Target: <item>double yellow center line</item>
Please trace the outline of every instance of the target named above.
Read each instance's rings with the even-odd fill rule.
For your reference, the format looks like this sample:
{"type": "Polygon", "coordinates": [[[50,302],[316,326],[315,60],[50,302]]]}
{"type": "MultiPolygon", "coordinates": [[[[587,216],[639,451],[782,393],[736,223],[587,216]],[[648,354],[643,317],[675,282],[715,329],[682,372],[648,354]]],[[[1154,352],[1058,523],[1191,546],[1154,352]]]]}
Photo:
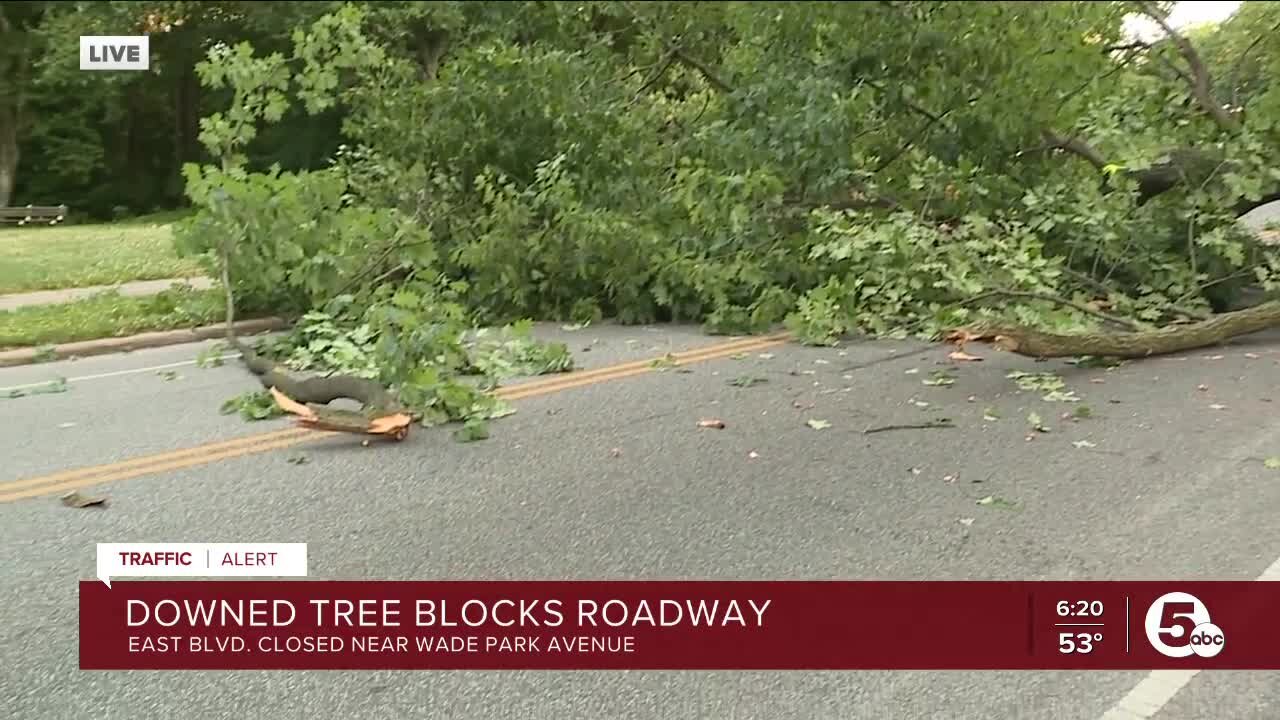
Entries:
{"type": "MultiPolygon", "coordinates": [[[[227,459],[279,449],[341,434],[334,432],[292,427],[274,431],[111,463],[0,483],[0,503],[66,492],[90,486],[125,480],[141,476],[199,466],[227,459]]],[[[629,377],[655,371],[654,359],[646,359],[592,370],[568,373],[497,389],[493,395],[509,401],[519,400],[629,377]]],[[[680,365],[709,361],[783,344],[790,338],[787,332],[717,344],[670,355],[670,361],[680,365]]]]}

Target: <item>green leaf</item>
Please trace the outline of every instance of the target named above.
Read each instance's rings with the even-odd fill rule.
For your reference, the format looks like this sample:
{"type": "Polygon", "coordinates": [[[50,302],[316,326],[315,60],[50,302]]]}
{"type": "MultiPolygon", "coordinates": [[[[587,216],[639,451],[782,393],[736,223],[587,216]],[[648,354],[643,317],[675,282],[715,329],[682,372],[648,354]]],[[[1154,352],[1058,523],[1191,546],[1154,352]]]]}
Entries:
{"type": "Polygon", "coordinates": [[[1264,466],[1269,469],[1280,470],[1280,456],[1275,456],[1267,458],[1264,462],[1264,466]]]}
{"type": "Polygon", "coordinates": [[[955,384],[955,377],[945,371],[932,371],[929,379],[922,380],[922,384],[929,386],[947,386],[955,384]]]}
{"type": "Polygon", "coordinates": [[[488,425],[484,420],[471,419],[467,421],[462,427],[454,432],[453,436],[458,442],[469,443],[488,439],[490,437],[488,425]]]}
{"type": "Polygon", "coordinates": [[[1004,499],[996,496],[989,495],[976,501],[976,505],[998,509],[1011,509],[1015,507],[1016,503],[1004,499]]]}
{"type": "Polygon", "coordinates": [[[811,419],[806,422],[807,427],[817,430],[823,430],[831,427],[831,423],[827,421],[818,419],[811,419]]]}

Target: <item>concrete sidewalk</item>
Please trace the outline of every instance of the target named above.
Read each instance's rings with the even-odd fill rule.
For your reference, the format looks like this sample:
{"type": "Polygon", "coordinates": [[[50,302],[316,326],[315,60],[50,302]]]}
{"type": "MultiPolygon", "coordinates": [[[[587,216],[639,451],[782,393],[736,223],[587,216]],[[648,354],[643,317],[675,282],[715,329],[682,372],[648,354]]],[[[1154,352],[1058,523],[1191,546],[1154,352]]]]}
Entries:
{"type": "Polygon", "coordinates": [[[194,289],[208,289],[212,287],[212,282],[209,278],[197,277],[195,278],[178,278],[129,282],[116,285],[105,285],[66,289],[0,295],[0,311],[7,311],[29,306],[61,304],[83,299],[105,291],[116,290],[125,296],[141,296],[154,295],[168,289],[175,283],[191,285],[194,289]]]}

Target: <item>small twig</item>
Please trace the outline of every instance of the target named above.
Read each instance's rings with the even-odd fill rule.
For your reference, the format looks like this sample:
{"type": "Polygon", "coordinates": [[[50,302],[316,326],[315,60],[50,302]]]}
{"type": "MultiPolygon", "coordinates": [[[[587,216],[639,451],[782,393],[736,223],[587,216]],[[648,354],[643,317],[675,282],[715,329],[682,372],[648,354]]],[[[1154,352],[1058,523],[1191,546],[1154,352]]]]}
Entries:
{"type": "Polygon", "coordinates": [[[1112,52],[1125,51],[1137,49],[1146,49],[1151,46],[1145,41],[1134,41],[1129,43],[1117,45],[1105,46],[1102,50],[1104,54],[1112,52]]]}
{"type": "Polygon", "coordinates": [[[1140,331],[1144,329],[1138,324],[1126,319],[1108,314],[1054,294],[1029,291],[1021,291],[1000,289],[986,292],[961,301],[952,305],[948,310],[976,303],[986,299],[999,296],[1042,300],[1073,308],[1078,311],[1108,322],[1122,326],[1134,331],[1140,331]]]}
{"type": "MultiPolygon", "coordinates": [[[[933,124],[941,122],[944,116],[950,112],[940,115],[929,110],[905,98],[899,96],[897,99],[904,107],[928,119],[933,124]]],[[[882,85],[868,78],[862,77],[858,77],[857,79],[883,95],[889,96],[888,90],[882,85]]]]}
{"type": "Polygon", "coordinates": [[[709,68],[704,64],[683,51],[678,44],[669,41],[663,37],[657,24],[647,18],[642,17],[631,4],[624,1],[623,5],[631,15],[633,20],[646,26],[665,47],[673,59],[688,67],[696,70],[715,87],[722,92],[729,94],[733,93],[733,88],[727,83],[721,79],[709,68]]]}
{"type": "Polygon", "coordinates": [[[901,430],[924,429],[935,429],[952,428],[957,427],[949,420],[945,419],[921,423],[893,424],[868,428],[863,431],[863,434],[870,434],[889,431],[901,430]]]}
{"type": "Polygon", "coordinates": [[[1107,322],[1122,326],[1134,331],[1140,331],[1144,328],[1140,325],[1127,319],[1112,315],[1062,297],[1048,293],[1001,290],[998,294],[1010,297],[1020,297],[1030,299],[1036,299],[1051,302],[1069,307],[1107,322]]]}
{"type": "Polygon", "coordinates": [[[1096,291],[1109,295],[1113,290],[1097,279],[1086,274],[1065,266],[1060,269],[1080,282],[1091,286],[1096,291]]]}
{"type": "Polygon", "coordinates": [[[1202,313],[1193,312],[1187,309],[1178,307],[1181,303],[1202,292],[1206,289],[1225,282],[1251,276],[1259,265],[1253,265],[1237,272],[1202,284],[1193,289],[1176,299],[1170,307],[1174,309],[1189,315],[1204,317],[1202,313]]]}
{"type": "Polygon", "coordinates": [[[641,86],[635,93],[629,105],[635,104],[645,92],[662,78],[670,67],[676,61],[676,54],[675,50],[671,50],[667,54],[665,58],[657,69],[641,86]]]}
{"type": "MultiPolygon", "coordinates": [[[[402,225],[382,253],[351,277],[335,295],[342,295],[347,293],[372,272],[376,271],[395,251],[431,242],[430,240],[422,241],[405,245],[403,241],[407,226],[402,225]]],[[[410,222],[417,223],[422,215],[420,210],[415,212],[410,222]]],[[[393,270],[401,267],[397,265],[393,270]]]]}
{"type": "Polygon", "coordinates": [[[880,161],[872,171],[872,174],[877,174],[884,170],[929,134],[933,127],[956,109],[950,108],[935,118],[928,119],[909,139],[887,158],[880,161]]]}
{"type": "MultiPolygon", "coordinates": [[[[1123,70],[1137,58],[1139,54],[1131,54],[1113,68],[1102,74],[1090,78],[1075,89],[1062,97],[1058,105],[1058,111],[1060,114],[1069,101],[1098,81],[1106,79],[1123,70]]],[[[1117,49],[1126,50],[1135,48],[1128,46],[1113,46],[1117,49]]],[[[1132,44],[1139,47],[1149,47],[1144,43],[1132,44]]]]}

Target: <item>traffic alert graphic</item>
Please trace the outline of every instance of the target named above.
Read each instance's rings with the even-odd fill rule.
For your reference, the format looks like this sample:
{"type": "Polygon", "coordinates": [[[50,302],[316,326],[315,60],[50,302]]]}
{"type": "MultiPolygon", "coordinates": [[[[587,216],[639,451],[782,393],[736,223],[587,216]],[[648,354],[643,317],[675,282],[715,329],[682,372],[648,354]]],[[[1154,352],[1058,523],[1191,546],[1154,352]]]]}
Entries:
{"type": "Polygon", "coordinates": [[[1156,599],[1147,611],[1144,624],[1147,637],[1153,648],[1167,657],[1184,658],[1194,655],[1205,658],[1215,657],[1224,650],[1225,638],[1223,631],[1212,622],[1207,608],[1203,602],[1195,596],[1182,592],[1171,592],[1156,599]]]}
{"type": "Polygon", "coordinates": [[[97,548],[97,577],[110,589],[112,577],[306,577],[308,566],[306,543],[98,543],[97,548]]]}

